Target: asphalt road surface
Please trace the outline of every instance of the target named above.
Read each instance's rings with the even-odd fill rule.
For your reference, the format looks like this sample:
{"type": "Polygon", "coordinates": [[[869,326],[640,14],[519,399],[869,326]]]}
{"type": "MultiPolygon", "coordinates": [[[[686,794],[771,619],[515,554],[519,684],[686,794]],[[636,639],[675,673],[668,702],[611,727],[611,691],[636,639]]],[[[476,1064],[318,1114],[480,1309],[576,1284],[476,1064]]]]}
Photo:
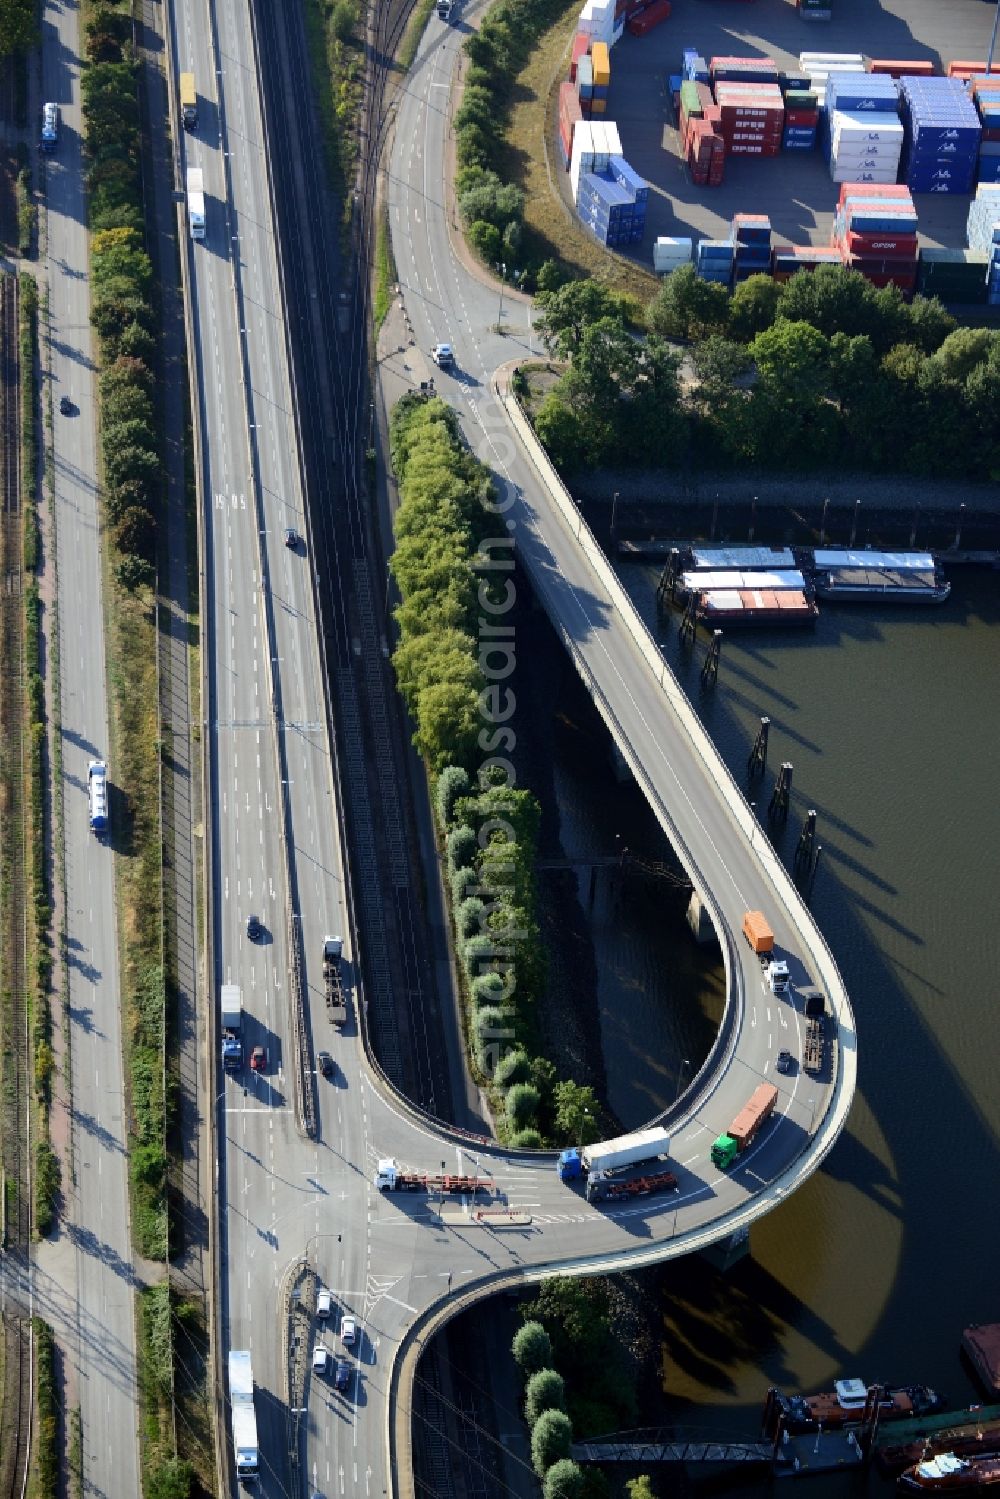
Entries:
{"type": "Polygon", "coordinates": [[[35,1275],[36,1310],[54,1325],[72,1366],[71,1386],[81,1410],[84,1484],[96,1496],[138,1492],[134,1292],[129,1223],[121,1020],[113,859],[114,823],[110,840],[99,841],[89,833],[88,761],[108,758],[110,782],[115,783],[115,766],[109,754],[96,471],[95,388],[83,166],[77,9],[47,0],[43,15],[42,92],[60,105],[62,123],[58,148],[43,166],[48,229],[44,275],[49,294],[49,358],[51,381],[42,398],[51,396],[57,569],[68,982],[73,1098],[73,1177],[62,1182],[67,1209],[54,1241],[39,1247],[35,1275]],[[74,404],[71,416],[58,412],[63,394],[74,404]]]}

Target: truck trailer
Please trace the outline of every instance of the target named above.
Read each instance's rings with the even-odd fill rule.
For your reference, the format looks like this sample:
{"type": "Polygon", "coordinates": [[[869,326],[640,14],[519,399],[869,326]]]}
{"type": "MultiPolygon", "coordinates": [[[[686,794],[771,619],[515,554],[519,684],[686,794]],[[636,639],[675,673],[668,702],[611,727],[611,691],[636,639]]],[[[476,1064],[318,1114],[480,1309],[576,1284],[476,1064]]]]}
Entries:
{"type": "Polygon", "coordinates": [[[608,1176],[657,1159],[668,1154],[670,1141],[667,1131],[656,1127],[591,1145],[564,1150],[557,1159],[557,1171],[562,1181],[570,1181],[583,1176],[608,1176]]]}
{"type": "Polygon", "coordinates": [[[259,1458],[252,1369],[250,1352],[232,1350],[229,1354],[229,1377],[232,1420],[232,1436],[237,1476],[241,1482],[256,1482],[259,1471],[259,1458]]]}
{"type": "Polygon", "coordinates": [[[89,825],[91,831],[100,839],[109,832],[110,823],[109,816],[107,765],[102,760],[89,761],[88,772],[89,825]]]}
{"type": "Polygon", "coordinates": [[[669,1168],[651,1169],[639,1167],[632,1171],[627,1170],[622,1173],[599,1173],[588,1176],[585,1192],[587,1202],[602,1202],[625,1201],[637,1197],[677,1189],[679,1185],[677,1178],[669,1168]]]}
{"type": "Polygon", "coordinates": [[[347,1010],[341,975],[342,939],[338,936],[328,936],[324,938],[323,959],[323,971],[325,996],[328,1019],[339,1030],[343,1028],[347,1018],[347,1010]]]}
{"type": "Polygon", "coordinates": [[[449,1195],[473,1195],[492,1190],[493,1184],[491,1179],[463,1175],[441,1174],[424,1174],[404,1170],[394,1158],[379,1160],[374,1178],[374,1184],[381,1192],[396,1191],[421,1191],[438,1192],[449,1195]]]}
{"type": "Polygon", "coordinates": [[[790,976],[787,963],[774,957],[774,934],[762,912],[748,910],[743,917],[743,932],[753,951],[759,958],[764,976],[773,993],[780,995],[787,993],[790,986],[790,976]]]}
{"type": "Polygon", "coordinates": [[[206,235],[206,217],[203,175],[202,168],[191,167],[187,168],[187,204],[191,239],[202,240],[206,235]]]}
{"type": "Polygon", "coordinates": [[[197,96],[193,72],[185,72],[180,74],[179,83],[179,98],[181,118],[183,126],[187,131],[197,126],[198,110],[197,96]]]}
{"type": "Polygon", "coordinates": [[[762,1126],[770,1116],[778,1099],[778,1090],[771,1084],[760,1084],[748,1102],[735,1118],[726,1132],[717,1138],[711,1148],[711,1161],[719,1170],[727,1170],[741,1153],[748,1147],[762,1126]]]}
{"type": "Polygon", "coordinates": [[[242,999],[240,985],[230,983],[221,985],[220,995],[221,1050],[223,1066],[227,1071],[234,1071],[241,1067],[243,1060],[243,1046],[241,1037],[242,1025],[242,999]]]}

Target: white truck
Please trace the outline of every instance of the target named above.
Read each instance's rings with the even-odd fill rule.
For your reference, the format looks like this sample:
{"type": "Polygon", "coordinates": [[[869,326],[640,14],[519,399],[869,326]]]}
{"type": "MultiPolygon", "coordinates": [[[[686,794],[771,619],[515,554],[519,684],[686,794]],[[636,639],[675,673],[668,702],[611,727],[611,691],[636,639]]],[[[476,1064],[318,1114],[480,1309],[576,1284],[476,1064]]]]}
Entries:
{"type": "Polygon", "coordinates": [[[228,1071],[235,1071],[243,1064],[243,1047],[241,1038],[242,1020],[242,998],[240,985],[230,983],[221,985],[220,995],[221,1019],[221,1045],[223,1068],[228,1071]]]}
{"type": "Polygon", "coordinates": [[[190,167],[187,170],[187,203],[190,232],[192,239],[200,240],[206,237],[206,219],[203,174],[202,168],[190,167]]]}
{"type": "Polygon", "coordinates": [[[232,1418],[232,1436],[237,1476],[241,1482],[256,1482],[259,1470],[259,1459],[252,1370],[250,1352],[232,1350],[229,1354],[229,1377],[232,1418]]]}
{"type": "Polygon", "coordinates": [[[601,1179],[643,1163],[651,1162],[669,1154],[670,1135],[659,1126],[595,1144],[564,1150],[557,1160],[557,1171],[562,1181],[570,1181],[584,1175],[591,1179],[601,1179]]]}

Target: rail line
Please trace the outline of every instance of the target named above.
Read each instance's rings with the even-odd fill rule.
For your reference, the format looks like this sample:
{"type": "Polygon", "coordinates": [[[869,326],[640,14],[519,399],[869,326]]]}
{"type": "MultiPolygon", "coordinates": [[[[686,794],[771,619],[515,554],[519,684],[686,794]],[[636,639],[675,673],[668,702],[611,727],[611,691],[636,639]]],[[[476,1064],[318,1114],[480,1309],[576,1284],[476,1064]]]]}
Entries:
{"type": "Polygon", "coordinates": [[[274,208],[279,225],[278,258],[288,314],[289,355],[306,499],[306,528],[316,576],[331,735],[351,858],[353,891],[363,935],[360,956],[365,983],[358,1019],[368,1023],[376,1052],[394,1085],[435,1113],[447,1112],[447,1078],[441,1049],[431,1046],[425,1009],[433,992],[419,891],[410,856],[417,840],[406,785],[405,756],[386,651],[386,572],[368,499],[364,460],[370,420],[368,393],[368,283],[375,176],[384,133],[382,103],[395,49],[413,0],[375,0],[367,37],[369,68],[360,134],[363,150],[352,226],[355,264],[347,281],[341,279],[334,229],[341,218],[326,181],[311,110],[311,78],[301,18],[256,0],[252,5],[274,208]]]}
{"type": "MultiPolygon", "coordinates": [[[[0,1150],[3,1166],[3,1242],[7,1260],[26,1273],[31,1229],[30,1114],[32,1077],[27,976],[25,821],[27,811],[24,727],[24,653],[22,579],[22,521],[20,491],[20,400],[17,278],[13,275],[0,276],[0,430],[3,496],[0,517],[0,565],[3,569],[0,602],[0,811],[3,879],[0,899],[3,977],[0,1011],[2,1042],[2,1105],[0,1109],[0,1150]]],[[[18,1499],[26,1492],[31,1439],[32,1365],[31,1323],[26,1311],[9,1297],[3,1322],[4,1370],[0,1464],[0,1495],[18,1499]]]]}

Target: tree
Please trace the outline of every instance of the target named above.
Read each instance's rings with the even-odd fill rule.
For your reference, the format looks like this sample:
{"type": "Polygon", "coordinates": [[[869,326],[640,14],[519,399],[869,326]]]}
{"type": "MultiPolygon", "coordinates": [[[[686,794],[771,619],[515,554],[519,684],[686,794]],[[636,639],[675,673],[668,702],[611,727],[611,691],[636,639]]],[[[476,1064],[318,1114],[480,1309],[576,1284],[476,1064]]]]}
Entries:
{"type": "Polygon", "coordinates": [[[119,519],[114,532],[114,538],[117,549],[122,553],[145,558],[151,562],[155,562],[156,542],[156,523],[154,518],[146,508],[133,506],[125,509],[119,519]]]}
{"type": "Polygon", "coordinates": [[[556,1462],[569,1459],[572,1436],[572,1427],[568,1416],[563,1411],[549,1410],[541,1414],[532,1431],[531,1443],[532,1461],[536,1473],[541,1479],[556,1462]]]}
{"type": "Polygon", "coordinates": [[[829,380],[830,363],[829,340],[812,325],[804,321],[793,322],[781,317],[774,325],[757,336],[750,345],[750,353],[757,367],[760,378],[779,397],[799,406],[812,405],[824,394],[829,380]]]}
{"type": "Polygon", "coordinates": [[[434,773],[453,760],[471,760],[475,752],[478,732],[481,722],[478,710],[478,689],[458,681],[441,681],[423,688],[418,695],[415,730],[412,742],[434,773]]]}
{"type": "Polygon", "coordinates": [[[535,1126],[518,1130],[511,1138],[509,1143],[512,1147],[520,1149],[540,1149],[543,1144],[543,1138],[539,1130],[535,1126]]]}
{"type": "Polygon", "coordinates": [[[94,64],[83,73],[81,84],[86,120],[85,135],[87,150],[94,157],[106,146],[126,144],[133,150],[137,149],[139,120],[135,84],[135,69],[131,63],[104,62],[94,64]]]}
{"type": "Polygon", "coordinates": [[[934,365],[946,378],[964,383],[975,368],[986,360],[992,349],[998,342],[996,333],[986,328],[957,328],[946,337],[932,357],[934,365]]]}
{"type": "Polygon", "coordinates": [[[496,225],[481,220],[472,223],[468,228],[467,235],[470,244],[482,261],[491,266],[499,263],[502,252],[502,236],[496,225]]]}
{"type": "Polygon", "coordinates": [[[145,1479],[145,1492],[148,1499],[190,1499],[195,1491],[195,1470],[189,1461],[175,1458],[170,1458],[165,1461],[148,1469],[145,1479]]]}
{"type": "Polygon", "coordinates": [[[3,0],[0,10],[0,57],[6,58],[16,52],[25,53],[31,50],[37,43],[36,7],[31,0],[3,0]]]}
{"type": "Polygon", "coordinates": [[[446,849],[449,867],[451,871],[466,867],[472,867],[478,848],[478,840],[474,829],[466,824],[453,827],[447,836],[446,849]]]}
{"type": "Polygon", "coordinates": [[[691,359],[700,383],[708,399],[729,388],[735,380],[751,367],[752,361],[745,346],[718,334],[713,334],[695,344],[691,351],[691,359]]]}
{"type": "Polygon", "coordinates": [[[545,1368],[534,1373],[528,1381],[525,1394],[525,1414],[529,1427],[533,1427],[543,1412],[549,1409],[565,1410],[565,1383],[561,1375],[553,1368],[545,1368]]]}
{"type": "Polygon", "coordinates": [[[483,901],[477,897],[469,896],[455,910],[454,914],[455,926],[460,938],[464,940],[483,930],[485,907],[483,901]]]}
{"type": "Polygon", "coordinates": [[[542,1324],[534,1320],[529,1320],[519,1329],[512,1342],[512,1355],[523,1375],[527,1377],[550,1365],[552,1352],[551,1343],[548,1333],[542,1324]]]}
{"type": "Polygon", "coordinates": [[[551,258],[544,261],[539,268],[536,278],[536,286],[538,293],[547,293],[556,291],[567,281],[567,275],[561,262],[551,258]]]}
{"type": "Polygon", "coordinates": [[[647,321],[653,331],[669,338],[704,337],[711,333],[723,333],[728,327],[729,297],[725,287],[698,278],[693,264],[680,267],[666,276],[657,294],[647,307],[647,321]]]}
{"type": "Polygon", "coordinates": [[[626,1483],[628,1499],[657,1499],[648,1475],[640,1475],[626,1483]]]}
{"type": "Polygon", "coordinates": [[[734,339],[749,342],[759,333],[771,326],[777,315],[777,309],[781,294],[781,286],[768,274],[755,274],[736,287],[730,300],[729,315],[729,329],[734,339]]]}
{"type": "Polygon", "coordinates": [[[945,308],[937,297],[929,298],[917,294],[909,306],[907,339],[927,354],[934,353],[957,326],[956,320],[945,308]]]}
{"type": "Polygon", "coordinates": [[[538,300],[543,312],[536,320],[536,328],[546,345],[562,358],[571,358],[578,350],[586,329],[600,322],[609,322],[624,329],[627,321],[628,303],[621,295],[592,279],[568,281],[556,290],[539,295],[538,300]]]}
{"type": "Polygon", "coordinates": [[[577,1084],[570,1079],[556,1084],[554,1091],[555,1114],[554,1125],[556,1136],[566,1143],[584,1145],[596,1141],[599,1137],[597,1102],[592,1087],[577,1084]]]}
{"type": "Polygon", "coordinates": [[[537,1090],[529,1083],[516,1083],[506,1092],[505,1111],[513,1129],[518,1130],[529,1127],[536,1120],[539,1097],[537,1090]]]}
{"type": "Polygon", "coordinates": [[[534,426],[537,435],[558,471],[567,476],[592,463],[599,452],[599,448],[580,413],[563,396],[557,386],[548,392],[535,415],[534,426]]]}
{"type": "Polygon", "coordinates": [[[549,1469],[545,1476],[542,1487],[543,1499],[584,1499],[586,1487],[586,1475],[583,1469],[569,1458],[556,1461],[549,1469]]]}
{"type": "Polygon", "coordinates": [[[467,794],[469,787],[469,776],[463,767],[452,765],[444,767],[438,778],[436,786],[436,808],[441,826],[447,828],[451,823],[456,799],[467,794]]]}
{"type": "MultiPolygon", "coordinates": [[[[530,1062],[523,1048],[515,1048],[506,1053],[498,1065],[494,1079],[498,1089],[507,1089],[516,1084],[526,1082],[530,1075],[530,1062]]],[[[489,975],[483,977],[494,981],[497,985],[503,985],[499,975],[489,975]]],[[[481,983],[484,979],[478,979],[475,983],[481,983]]]]}

